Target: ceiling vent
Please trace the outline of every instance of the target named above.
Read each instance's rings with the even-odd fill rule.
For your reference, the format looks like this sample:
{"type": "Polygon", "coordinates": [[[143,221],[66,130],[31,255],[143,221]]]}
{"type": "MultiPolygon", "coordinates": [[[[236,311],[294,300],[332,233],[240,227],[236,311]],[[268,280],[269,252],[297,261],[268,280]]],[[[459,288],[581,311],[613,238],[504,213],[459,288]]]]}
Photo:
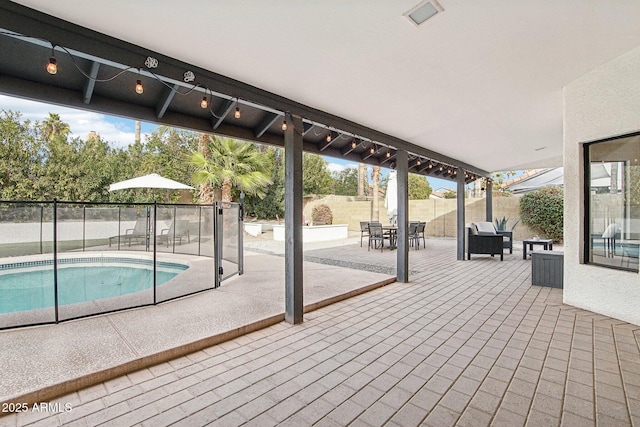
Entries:
{"type": "Polygon", "coordinates": [[[422,2],[404,14],[410,22],[417,26],[421,25],[430,18],[441,12],[445,11],[440,4],[435,0],[428,0],[422,2]]]}

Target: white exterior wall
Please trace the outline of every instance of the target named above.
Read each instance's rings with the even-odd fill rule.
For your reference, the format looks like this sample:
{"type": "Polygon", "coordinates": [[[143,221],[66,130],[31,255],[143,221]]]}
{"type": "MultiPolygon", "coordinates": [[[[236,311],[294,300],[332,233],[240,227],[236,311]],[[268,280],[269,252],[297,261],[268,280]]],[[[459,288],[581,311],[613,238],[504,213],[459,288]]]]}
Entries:
{"type": "Polygon", "coordinates": [[[606,268],[581,263],[582,253],[584,208],[583,203],[583,143],[640,131],[640,46],[624,55],[583,76],[564,88],[564,185],[565,189],[564,222],[565,251],[564,262],[564,286],[563,299],[565,303],[586,309],[635,324],[640,326],[640,274],[606,268]]]}

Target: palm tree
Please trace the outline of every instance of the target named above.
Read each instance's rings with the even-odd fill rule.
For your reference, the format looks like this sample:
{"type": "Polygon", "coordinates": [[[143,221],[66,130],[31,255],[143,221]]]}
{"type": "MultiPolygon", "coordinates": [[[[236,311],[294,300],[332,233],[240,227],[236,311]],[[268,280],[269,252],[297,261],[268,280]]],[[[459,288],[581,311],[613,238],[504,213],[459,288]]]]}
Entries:
{"type": "Polygon", "coordinates": [[[372,202],[373,204],[373,208],[372,221],[379,221],[379,194],[380,172],[380,166],[373,166],[372,170],[373,192],[373,198],[372,202]]]}
{"type": "MultiPolygon", "coordinates": [[[[204,204],[212,204],[214,199],[213,191],[214,191],[211,181],[205,180],[199,184],[199,203],[204,204]]],[[[199,137],[198,144],[198,152],[202,153],[203,157],[206,161],[210,161],[211,155],[208,144],[210,141],[210,136],[205,133],[201,133],[199,137]]]]}
{"type": "Polygon", "coordinates": [[[222,187],[222,201],[232,202],[231,191],[233,187],[250,194],[264,197],[266,187],[272,183],[267,172],[267,158],[259,152],[255,145],[228,138],[220,138],[216,136],[210,136],[207,144],[201,145],[207,147],[211,153],[208,159],[205,155],[204,150],[192,153],[190,163],[196,168],[196,172],[192,175],[193,182],[197,184],[208,182],[214,187],[222,187]]]}
{"type": "Polygon", "coordinates": [[[54,140],[58,136],[62,136],[66,137],[70,132],[69,124],[61,121],[60,115],[53,113],[49,113],[49,117],[42,123],[42,131],[45,135],[47,140],[50,142],[54,140]]]}

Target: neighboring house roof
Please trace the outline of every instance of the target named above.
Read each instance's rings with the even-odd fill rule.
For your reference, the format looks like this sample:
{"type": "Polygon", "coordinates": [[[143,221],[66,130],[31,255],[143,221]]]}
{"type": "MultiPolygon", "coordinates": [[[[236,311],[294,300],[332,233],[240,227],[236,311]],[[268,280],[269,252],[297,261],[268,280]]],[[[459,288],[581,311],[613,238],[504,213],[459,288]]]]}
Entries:
{"type": "MultiPolygon", "coordinates": [[[[509,191],[515,194],[520,194],[535,190],[542,187],[553,186],[563,187],[563,167],[540,169],[532,170],[519,177],[509,181],[502,185],[501,189],[505,191],[509,191]]],[[[593,163],[591,166],[591,187],[608,187],[610,184],[610,166],[599,163],[593,163]]]]}
{"type": "Polygon", "coordinates": [[[502,185],[501,189],[505,191],[509,191],[514,194],[519,194],[532,191],[542,187],[551,186],[563,186],[563,167],[556,168],[540,169],[531,171],[502,185]]]}
{"type": "Polygon", "coordinates": [[[436,190],[432,191],[430,198],[440,199],[444,199],[446,194],[450,192],[456,193],[457,192],[453,189],[446,187],[441,187],[436,190]]]}

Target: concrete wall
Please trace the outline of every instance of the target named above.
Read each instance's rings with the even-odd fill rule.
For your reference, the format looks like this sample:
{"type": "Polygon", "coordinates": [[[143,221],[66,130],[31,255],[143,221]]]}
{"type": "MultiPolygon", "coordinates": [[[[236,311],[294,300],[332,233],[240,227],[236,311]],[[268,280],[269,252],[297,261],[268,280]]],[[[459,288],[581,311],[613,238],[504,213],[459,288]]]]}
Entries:
{"type": "Polygon", "coordinates": [[[615,270],[583,263],[582,256],[584,211],[583,206],[583,143],[640,131],[640,47],[639,47],[583,76],[565,87],[564,92],[564,182],[565,189],[564,228],[565,241],[563,302],[636,324],[640,326],[640,277],[638,273],[615,270]]]}
{"type": "MultiPolygon", "coordinates": [[[[426,200],[409,200],[409,219],[428,222],[425,228],[426,235],[437,237],[456,237],[456,199],[426,199],[426,200]]],[[[359,200],[355,197],[330,195],[317,199],[308,201],[304,208],[305,219],[311,219],[312,207],[322,204],[327,204],[332,210],[334,224],[348,224],[350,231],[359,231],[359,221],[371,221],[373,209],[371,200],[359,200]]],[[[509,219],[508,226],[509,230],[519,217],[519,197],[493,197],[493,219],[505,217],[509,219]]],[[[466,222],[485,221],[485,198],[466,198],[466,222]]],[[[514,230],[514,240],[520,240],[533,236],[532,232],[520,222],[514,230]]],[[[387,212],[381,199],[379,220],[385,225],[389,223],[387,212]]]]}

